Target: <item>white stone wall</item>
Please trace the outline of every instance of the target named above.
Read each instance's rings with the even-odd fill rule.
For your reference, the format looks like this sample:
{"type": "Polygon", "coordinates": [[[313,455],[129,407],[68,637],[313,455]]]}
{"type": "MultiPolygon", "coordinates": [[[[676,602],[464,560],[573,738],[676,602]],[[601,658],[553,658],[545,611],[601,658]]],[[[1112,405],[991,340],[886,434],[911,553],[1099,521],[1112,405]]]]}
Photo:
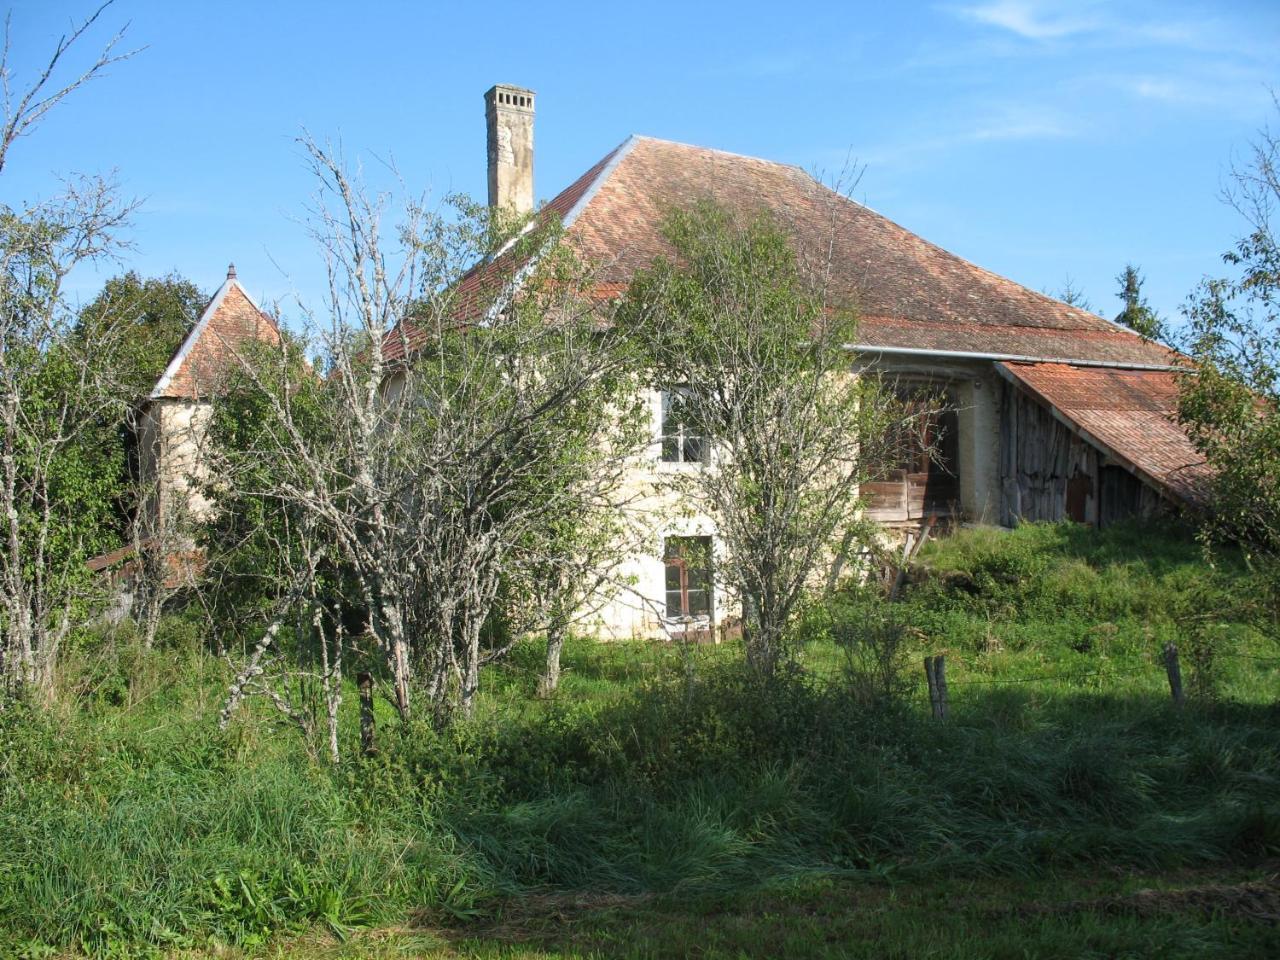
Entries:
{"type": "Polygon", "coordinates": [[[713,586],[712,609],[714,625],[737,613],[726,593],[715,562],[722,559],[713,519],[671,488],[671,481],[681,473],[714,468],[714,460],[709,464],[666,463],[661,460],[661,393],[649,390],[647,397],[652,444],[634,460],[621,495],[632,504],[628,513],[636,531],[638,546],[619,568],[617,581],[595,614],[585,620],[581,628],[607,639],[654,638],[668,637],[683,630],[683,624],[665,618],[665,588],[664,539],[670,536],[709,536],[713,538],[713,586]]]}
{"type": "MultiPolygon", "coordinates": [[[[653,443],[628,477],[628,492],[640,496],[633,510],[645,531],[644,546],[628,557],[620,572],[628,585],[618,591],[581,625],[607,639],[658,638],[672,635],[679,625],[665,621],[665,566],[663,562],[663,541],[666,536],[716,536],[714,519],[666,489],[662,481],[675,472],[714,468],[695,465],[662,463],[659,443],[661,420],[660,396],[655,390],[649,398],[653,443]]],[[[958,404],[960,494],[966,522],[997,523],[999,515],[999,381],[989,361],[931,363],[916,361],[885,366],[889,371],[912,376],[926,376],[950,387],[958,404]]],[[[715,592],[713,610],[717,624],[740,613],[730,601],[718,569],[713,568],[715,592]]],[[[715,541],[715,558],[723,560],[722,545],[715,541]]]]}
{"type": "Polygon", "coordinates": [[[155,529],[167,529],[169,524],[203,520],[208,517],[212,504],[202,490],[209,477],[208,458],[206,448],[207,433],[212,413],[212,406],[205,402],[170,400],[158,400],[150,403],[143,416],[139,431],[140,470],[143,480],[155,489],[151,506],[152,520],[160,520],[155,529]]]}

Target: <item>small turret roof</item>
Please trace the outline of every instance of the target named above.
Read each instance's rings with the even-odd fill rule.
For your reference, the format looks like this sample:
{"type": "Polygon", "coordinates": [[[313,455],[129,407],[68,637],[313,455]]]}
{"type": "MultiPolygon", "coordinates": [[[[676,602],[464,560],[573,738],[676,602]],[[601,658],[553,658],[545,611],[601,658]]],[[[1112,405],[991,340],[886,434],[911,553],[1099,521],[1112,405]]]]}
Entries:
{"type": "Polygon", "coordinates": [[[212,299],[199,320],[176,351],[150,394],[150,399],[201,399],[214,392],[246,343],[257,341],[277,345],[280,340],[279,328],[273,319],[262,310],[237,279],[234,265],[229,265],[226,279],[212,299]]]}

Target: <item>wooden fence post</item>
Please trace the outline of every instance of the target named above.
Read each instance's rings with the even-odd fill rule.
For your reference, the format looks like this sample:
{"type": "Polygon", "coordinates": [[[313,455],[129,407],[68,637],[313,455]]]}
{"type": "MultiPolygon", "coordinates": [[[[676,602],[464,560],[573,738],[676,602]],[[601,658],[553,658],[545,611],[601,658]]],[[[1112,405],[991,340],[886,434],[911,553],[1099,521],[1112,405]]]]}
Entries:
{"type": "Polygon", "coordinates": [[[367,756],[376,755],[375,732],[375,723],[373,699],[373,680],[370,672],[360,672],[357,677],[360,705],[360,722],[361,744],[362,753],[367,756]]]}
{"type": "Polygon", "coordinates": [[[1172,698],[1176,706],[1183,707],[1185,700],[1176,644],[1168,643],[1164,649],[1164,659],[1172,698]]]}
{"type": "Polygon", "coordinates": [[[946,721],[948,713],[948,699],[945,672],[945,656],[940,654],[934,658],[934,682],[937,693],[937,699],[938,703],[936,712],[937,720],[946,721]]]}
{"type": "Polygon", "coordinates": [[[938,681],[938,666],[941,656],[925,656],[924,665],[928,687],[932,716],[938,720],[943,719],[943,713],[944,709],[941,697],[938,681]]]}

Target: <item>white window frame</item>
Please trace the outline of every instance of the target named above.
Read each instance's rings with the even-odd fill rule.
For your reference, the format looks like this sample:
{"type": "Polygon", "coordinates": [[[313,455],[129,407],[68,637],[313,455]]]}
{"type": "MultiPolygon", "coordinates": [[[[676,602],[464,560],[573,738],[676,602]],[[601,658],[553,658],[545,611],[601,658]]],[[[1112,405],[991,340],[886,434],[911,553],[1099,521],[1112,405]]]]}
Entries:
{"type": "Polygon", "coordinates": [[[688,385],[676,384],[659,390],[658,458],[661,463],[672,465],[704,465],[709,462],[710,447],[708,439],[704,433],[690,432],[687,424],[678,424],[676,433],[669,433],[667,422],[673,396],[687,396],[689,392],[688,385]],[[697,444],[698,457],[688,457],[686,447],[691,444],[697,444]],[[674,441],[675,457],[667,457],[667,444],[674,441]]]}

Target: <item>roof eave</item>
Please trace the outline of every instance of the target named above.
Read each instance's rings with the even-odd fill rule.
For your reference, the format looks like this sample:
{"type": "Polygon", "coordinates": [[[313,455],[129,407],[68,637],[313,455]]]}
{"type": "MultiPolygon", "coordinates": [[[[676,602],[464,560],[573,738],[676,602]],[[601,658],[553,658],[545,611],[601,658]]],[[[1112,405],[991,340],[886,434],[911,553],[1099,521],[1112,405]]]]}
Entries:
{"type": "Polygon", "coordinates": [[[1173,372],[1183,370],[1180,366],[1143,363],[1134,361],[1063,358],[975,351],[942,350],[911,347],[899,347],[860,343],[844,344],[844,350],[855,353],[884,354],[892,356],[915,356],[935,358],[1025,363],[1051,363],[1078,366],[1173,372]]]}

